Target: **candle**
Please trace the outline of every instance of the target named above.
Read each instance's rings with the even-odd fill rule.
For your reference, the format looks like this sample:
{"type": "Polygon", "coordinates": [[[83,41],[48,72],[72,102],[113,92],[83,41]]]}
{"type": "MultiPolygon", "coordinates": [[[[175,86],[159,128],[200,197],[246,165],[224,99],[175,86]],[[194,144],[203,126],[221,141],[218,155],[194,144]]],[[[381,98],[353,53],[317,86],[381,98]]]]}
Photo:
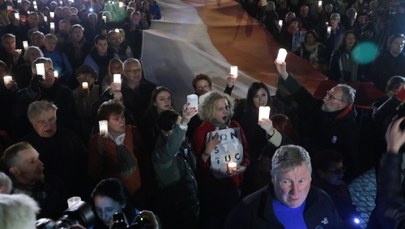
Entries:
{"type": "Polygon", "coordinates": [[[237,170],[237,163],[235,162],[229,162],[227,165],[227,170],[230,174],[231,173],[237,170]]]}
{"type": "Polygon", "coordinates": [[[68,200],[67,198],[68,208],[70,208],[77,204],[81,202],[81,198],[78,196],[72,196],[74,197],[70,197],[68,200]]]}
{"type": "Polygon", "coordinates": [[[28,43],[28,41],[23,41],[23,46],[24,50],[27,50],[29,46],[28,43]]]}
{"type": "Polygon", "coordinates": [[[283,20],[279,20],[278,23],[279,27],[281,28],[283,25],[283,20]]]}
{"type": "Polygon", "coordinates": [[[318,7],[322,7],[323,2],[322,1],[318,1],[318,7]]]}
{"type": "Polygon", "coordinates": [[[4,82],[4,86],[5,85],[9,84],[12,80],[12,76],[7,75],[3,77],[4,82]]]}
{"type": "Polygon", "coordinates": [[[277,56],[276,62],[280,64],[281,64],[285,61],[287,54],[287,50],[283,48],[280,48],[277,56]]]}
{"type": "Polygon", "coordinates": [[[50,28],[51,30],[55,30],[55,23],[54,22],[50,22],[50,28]]]}
{"type": "Polygon", "coordinates": [[[189,105],[187,106],[192,107],[193,107],[198,110],[198,96],[195,94],[189,94],[191,95],[187,95],[187,102],[189,105]]]}
{"type": "Polygon", "coordinates": [[[42,17],[44,18],[44,22],[48,22],[48,17],[46,16],[42,17]]]}
{"type": "Polygon", "coordinates": [[[270,115],[270,110],[271,110],[269,106],[260,106],[259,109],[259,113],[258,120],[260,121],[264,119],[269,119],[270,115]]]}
{"type": "Polygon", "coordinates": [[[100,120],[99,123],[99,131],[100,135],[105,136],[109,135],[108,134],[108,121],[106,120],[100,120]]]}
{"type": "Polygon", "coordinates": [[[113,74],[113,81],[114,83],[118,83],[121,84],[121,74],[113,74]]]}
{"type": "Polygon", "coordinates": [[[16,20],[20,20],[20,16],[18,12],[17,12],[13,14],[15,15],[14,16],[16,20]]]}
{"type": "Polygon", "coordinates": [[[58,72],[59,71],[55,70],[54,70],[53,74],[54,72],[54,77],[58,78],[58,72]]]}
{"type": "Polygon", "coordinates": [[[45,68],[44,63],[37,63],[36,66],[36,73],[37,75],[41,75],[43,78],[44,80],[46,76],[45,73],[45,68]]]}
{"type": "Polygon", "coordinates": [[[103,15],[102,18],[102,19],[104,22],[105,24],[107,21],[107,16],[103,15]]]}
{"type": "Polygon", "coordinates": [[[327,33],[330,34],[332,30],[332,28],[333,27],[329,26],[327,28],[327,33]]]}
{"type": "Polygon", "coordinates": [[[89,87],[88,82],[83,82],[82,85],[83,90],[88,90],[89,87]]]}
{"type": "Polygon", "coordinates": [[[238,77],[238,66],[231,66],[230,69],[230,73],[231,77],[236,78],[238,77]]]}
{"type": "Polygon", "coordinates": [[[50,17],[52,21],[54,18],[55,13],[53,12],[48,13],[50,14],[50,17]]]}

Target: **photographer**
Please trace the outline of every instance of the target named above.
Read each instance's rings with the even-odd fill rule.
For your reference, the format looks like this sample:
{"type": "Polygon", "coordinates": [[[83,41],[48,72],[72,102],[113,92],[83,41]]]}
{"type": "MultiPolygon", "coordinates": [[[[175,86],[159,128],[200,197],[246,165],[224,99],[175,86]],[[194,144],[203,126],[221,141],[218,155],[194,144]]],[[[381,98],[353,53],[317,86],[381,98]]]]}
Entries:
{"type": "Polygon", "coordinates": [[[139,211],[131,206],[127,201],[127,197],[125,193],[124,189],[120,181],[116,179],[112,178],[108,178],[101,181],[97,184],[93,191],[91,196],[96,217],[95,223],[93,229],[99,229],[110,228],[113,224],[113,216],[116,213],[122,213],[126,220],[126,224],[129,224],[131,228],[159,229],[159,224],[156,217],[153,212],[144,210],[143,211],[139,211]],[[142,221],[143,224],[138,222],[142,221]]]}

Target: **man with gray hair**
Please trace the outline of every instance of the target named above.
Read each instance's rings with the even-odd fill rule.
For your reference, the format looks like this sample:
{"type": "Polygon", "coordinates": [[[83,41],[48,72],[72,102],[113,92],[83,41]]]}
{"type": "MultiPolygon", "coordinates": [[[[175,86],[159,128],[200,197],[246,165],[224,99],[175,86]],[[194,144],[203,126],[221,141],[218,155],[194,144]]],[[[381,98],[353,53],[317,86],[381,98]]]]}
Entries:
{"type": "Polygon", "coordinates": [[[315,187],[311,186],[311,178],[312,168],[309,154],[303,147],[295,145],[286,145],[279,148],[275,153],[272,159],[271,178],[271,183],[267,186],[252,194],[243,199],[229,215],[227,220],[226,229],[250,228],[260,229],[287,228],[328,228],[339,229],[344,227],[338,214],[330,197],[323,191],[315,187]]]}
{"type": "Polygon", "coordinates": [[[348,168],[344,181],[348,183],[358,175],[358,169],[359,165],[358,156],[358,128],[356,122],[356,112],[353,105],[356,91],[348,85],[344,84],[339,84],[327,91],[325,97],[321,100],[315,98],[286,71],[286,62],[280,63],[275,62],[277,70],[280,75],[278,82],[278,93],[292,101],[298,105],[297,111],[298,121],[295,127],[301,138],[301,144],[310,152],[314,153],[324,149],[336,149],[343,154],[343,162],[348,168]]]}
{"type": "Polygon", "coordinates": [[[16,194],[12,195],[4,194],[0,194],[0,211],[2,214],[0,218],[0,228],[5,229],[17,229],[15,228],[24,229],[35,229],[36,218],[36,214],[39,210],[38,204],[31,198],[24,194],[16,194]]]}

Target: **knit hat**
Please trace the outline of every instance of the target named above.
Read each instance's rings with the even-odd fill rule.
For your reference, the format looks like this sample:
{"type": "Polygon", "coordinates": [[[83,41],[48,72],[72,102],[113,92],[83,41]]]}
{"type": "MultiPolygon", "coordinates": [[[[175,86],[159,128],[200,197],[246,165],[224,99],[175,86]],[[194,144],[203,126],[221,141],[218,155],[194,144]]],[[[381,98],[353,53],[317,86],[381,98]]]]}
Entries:
{"type": "Polygon", "coordinates": [[[76,69],[75,74],[77,76],[81,75],[82,74],[88,74],[92,75],[93,78],[97,78],[97,74],[96,73],[93,69],[93,68],[87,65],[82,65],[76,69]]]}

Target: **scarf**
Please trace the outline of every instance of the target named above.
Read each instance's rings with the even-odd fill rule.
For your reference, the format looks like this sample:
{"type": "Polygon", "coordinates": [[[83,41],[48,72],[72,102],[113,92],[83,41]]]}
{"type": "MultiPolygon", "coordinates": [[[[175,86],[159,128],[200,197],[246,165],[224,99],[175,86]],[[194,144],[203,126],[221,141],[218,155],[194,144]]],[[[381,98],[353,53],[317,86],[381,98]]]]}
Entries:
{"type": "Polygon", "coordinates": [[[117,169],[118,173],[122,176],[127,176],[131,174],[135,171],[136,167],[135,165],[135,161],[131,156],[131,152],[125,147],[124,142],[126,134],[127,133],[124,133],[114,138],[113,136],[109,134],[109,138],[116,144],[117,159],[117,163],[118,167],[117,169]]]}

